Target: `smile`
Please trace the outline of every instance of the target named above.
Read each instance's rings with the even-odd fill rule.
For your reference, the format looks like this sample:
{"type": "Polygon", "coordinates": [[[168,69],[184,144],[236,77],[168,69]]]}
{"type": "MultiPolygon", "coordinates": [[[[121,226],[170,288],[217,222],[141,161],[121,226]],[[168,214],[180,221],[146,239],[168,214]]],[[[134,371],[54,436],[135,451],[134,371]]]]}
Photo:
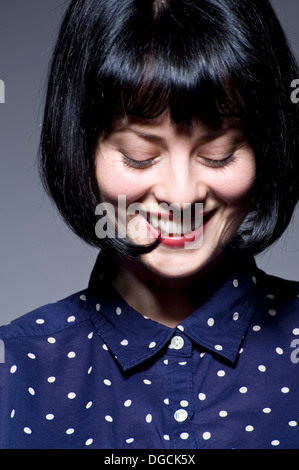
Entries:
{"type": "Polygon", "coordinates": [[[155,214],[147,212],[144,216],[146,220],[147,229],[152,236],[156,238],[161,237],[162,241],[160,242],[164,245],[172,247],[184,247],[186,243],[191,243],[199,240],[203,235],[207,223],[210,219],[214,211],[210,211],[209,213],[205,213],[197,214],[197,216],[183,221],[175,220],[171,214],[155,214]]]}

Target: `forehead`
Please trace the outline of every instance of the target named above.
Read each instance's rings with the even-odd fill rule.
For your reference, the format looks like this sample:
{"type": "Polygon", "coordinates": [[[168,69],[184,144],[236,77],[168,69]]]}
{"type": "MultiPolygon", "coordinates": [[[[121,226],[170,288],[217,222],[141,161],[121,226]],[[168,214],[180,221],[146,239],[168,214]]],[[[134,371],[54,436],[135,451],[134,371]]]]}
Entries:
{"type": "Polygon", "coordinates": [[[216,138],[235,131],[241,132],[243,131],[242,120],[239,118],[224,118],[219,125],[211,125],[195,117],[190,123],[173,123],[168,110],[162,114],[154,118],[149,119],[133,115],[128,115],[122,118],[117,119],[113,121],[108,133],[122,133],[131,132],[141,137],[150,136],[158,138],[170,131],[178,135],[181,134],[192,136],[194,133],[211,138],[216,138]]]}

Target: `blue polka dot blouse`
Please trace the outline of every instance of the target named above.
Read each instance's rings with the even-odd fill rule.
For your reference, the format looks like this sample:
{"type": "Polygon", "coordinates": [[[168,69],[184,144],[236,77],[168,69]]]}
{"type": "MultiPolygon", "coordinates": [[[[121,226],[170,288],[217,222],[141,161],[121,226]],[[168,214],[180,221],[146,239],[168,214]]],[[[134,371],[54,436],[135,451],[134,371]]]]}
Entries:
{"type": "Polygon", "coordinates": [[[69,449],[91,448],[114,449],[299,449],[299,288],[297,283],[269,276],[257,269],[252,260],[237,264],[213,296],[179,325],[172,329],[148,319],[132,309],[96,269],[88,288],[61,301],[44,306],[0,328],[2,352],[0,367],[0,449],[24,448],[69,449]]]}

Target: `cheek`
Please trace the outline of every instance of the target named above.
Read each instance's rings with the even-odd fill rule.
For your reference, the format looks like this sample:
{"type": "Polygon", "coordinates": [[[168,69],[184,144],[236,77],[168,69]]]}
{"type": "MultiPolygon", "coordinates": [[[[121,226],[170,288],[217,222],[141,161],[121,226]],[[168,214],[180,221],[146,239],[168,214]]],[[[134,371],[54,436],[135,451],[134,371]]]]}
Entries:
{"type": "Polygon", "coordinates": [[[242,171],[234,172],[229,173],[225,171],[216,180],[211,183],[211,187],[215,195],[220,199],[230,206],[236,206],[248,202],[250,192],[253,186],[255,178],[255,165],[252,163],[251,165],[243,166],[242,171]]]}
{"type": "Polygon", "coordinates": [[[146,181],[143,181],[143,178],[136,178],[136,175],[133,175],[133,172],[126,168],[120,167],[119,162],[113,162],[113,160],[102,159],[98,158],[96,166],[96,176],[98,185],[104,201],[116,203],[118,199],[118,196],[125,196],[128,204],[135,201],[141,197],[146,192],[146,181]]]}

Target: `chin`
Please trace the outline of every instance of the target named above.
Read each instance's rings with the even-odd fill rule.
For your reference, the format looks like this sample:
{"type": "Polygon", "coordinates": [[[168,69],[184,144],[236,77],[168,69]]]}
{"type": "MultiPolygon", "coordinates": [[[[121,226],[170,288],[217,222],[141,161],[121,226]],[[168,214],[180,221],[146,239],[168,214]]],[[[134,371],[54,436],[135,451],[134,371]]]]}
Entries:
{"type": "Polygon", "coordinates": [[[181,286],[185,285],[199,277],[217,262],[217,260],[221,258],[221,254],[220,250],[214,251],[209,253],[202,248],[197,250],[183,250],[170,254],[159,253],[160,247],[158,247],[154,252],[141,256],[143,267],[156,276],[161,282],[165,282],[177,283],[181,286]]]}

